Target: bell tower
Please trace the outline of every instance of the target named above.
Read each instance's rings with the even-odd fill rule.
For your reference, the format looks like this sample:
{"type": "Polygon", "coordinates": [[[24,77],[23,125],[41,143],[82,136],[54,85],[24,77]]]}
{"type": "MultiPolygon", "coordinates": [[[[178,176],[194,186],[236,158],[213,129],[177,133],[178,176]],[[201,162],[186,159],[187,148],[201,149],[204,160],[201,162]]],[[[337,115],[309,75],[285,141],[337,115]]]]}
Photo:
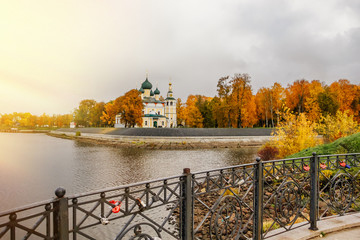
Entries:
{"type": "Polygon", "coordinates": [[[167,118],[167,127],[172,128],[177,127],[177,123],[176,104],[176,100],[173,96],[172,88],[172,84],[173,83],[169,82],[169,89],[167,94],[167,98],[165,100],[165,115],[167,118]]]}

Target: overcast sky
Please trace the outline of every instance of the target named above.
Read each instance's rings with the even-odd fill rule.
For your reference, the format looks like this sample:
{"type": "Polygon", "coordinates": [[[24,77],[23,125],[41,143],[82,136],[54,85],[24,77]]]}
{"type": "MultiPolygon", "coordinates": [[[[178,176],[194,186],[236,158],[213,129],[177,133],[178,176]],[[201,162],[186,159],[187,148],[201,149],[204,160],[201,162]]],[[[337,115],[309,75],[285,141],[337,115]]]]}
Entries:
{"type": "Polygon", "coordinates": [[[276,81],[284,86],[298,79],[319,80],[329,83],[345,77],[355,84],[360,84],[360,0],[293,1],[265,0],[260,1],[252,0],[180,0],[132,0],[96,1],[86,0],[52,1],[46,0],[26,1],[0,1],[0,113],[29,112],[36,114],[70,113],[84,98],[107,102],[140,85],[145,79],[146,71],[149,71],[149,81],[158,85],[162,95],[166,95],[169,79],[172,78],[174,95],[185,100],[189,94],[215,95],[217,82],[220,77],[237,73],[246,73],[250,75],[254,94],[259,88],[271,86],[276,81]]]}

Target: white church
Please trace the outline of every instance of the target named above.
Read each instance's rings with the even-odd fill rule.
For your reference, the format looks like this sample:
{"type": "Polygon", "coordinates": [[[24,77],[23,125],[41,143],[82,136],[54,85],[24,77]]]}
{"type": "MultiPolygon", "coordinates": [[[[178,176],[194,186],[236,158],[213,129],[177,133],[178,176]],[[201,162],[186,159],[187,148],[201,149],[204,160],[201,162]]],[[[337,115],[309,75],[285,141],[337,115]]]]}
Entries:
{"type": "MultiPolygon", "coordinates": [[[[165,101],[160,101],[160,92],[158,88],[152,91],[152,84],[148,80],[148,76],[142,84],[140,89],[142,101],[144,106],[142,120],[142,128],[172,128],[177,127],[176,101],[176,100],[173,96],[172,88],[172,84],[170,81],[168,92],[165,101]]],[[[115,128],[125,127],[120,122],[120,115],[116,115],[115,124],[115,128]]]]}

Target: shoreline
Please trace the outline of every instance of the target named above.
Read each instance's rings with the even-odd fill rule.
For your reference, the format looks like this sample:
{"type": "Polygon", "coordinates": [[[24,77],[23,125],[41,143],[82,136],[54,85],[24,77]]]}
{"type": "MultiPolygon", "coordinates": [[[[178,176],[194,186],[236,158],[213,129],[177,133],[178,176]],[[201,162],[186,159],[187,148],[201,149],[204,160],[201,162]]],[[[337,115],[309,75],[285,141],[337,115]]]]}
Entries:
{"type": "Polygon", "coordinates": [[[0,129],[0,132],[5,133],[48,133],[52,131],[50,130],[34,130],[28,129],[24,130],[26,129],[21,130],[15,129],[10,129],[6,130],[2,129],[1,131],[0,129]]]}
{"type": "Polygon", "coordinates": [[[157,149],[169,150],[170,149],[202,149],[225,148],[257,147],[259,147],[270,140],[271,136],[219,136],[209,137],[210,136],[195,137],[184,136],[174,137],[141,136],[125,136],[101,134],[85,133],[81,133],[81,136],[75,136],[76,133],[72,132],[51,131],[46,134],[49,136],[97,144],[100,144],[108,146],[130,148],[157,149]]]}

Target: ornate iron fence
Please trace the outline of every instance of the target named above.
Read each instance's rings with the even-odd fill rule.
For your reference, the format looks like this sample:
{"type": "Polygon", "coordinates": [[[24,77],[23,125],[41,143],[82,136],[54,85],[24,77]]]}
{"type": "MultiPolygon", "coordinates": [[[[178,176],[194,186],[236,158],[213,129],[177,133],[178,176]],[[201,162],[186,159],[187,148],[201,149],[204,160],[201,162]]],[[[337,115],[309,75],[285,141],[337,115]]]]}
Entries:
{"type": "Polygon", "coordinates": [[[24,207],[0,213],[0,238],[7,239],[155,239],[262,239],[273,235],[275,229],[286,231],[309,223],[310,229],[317,229],[317,221],[332,216],[348,214],[352,212],[360,211],[360,154],[333,155],[319,156],[314,154],[310,157],[262,162],[259,158],[255,163],[193,173],[188,169],[184,169],[183,175],[106,189],[94,192],[66,197],[65,190],[60,188],[55,191],[56,198],[24,207]]]}

